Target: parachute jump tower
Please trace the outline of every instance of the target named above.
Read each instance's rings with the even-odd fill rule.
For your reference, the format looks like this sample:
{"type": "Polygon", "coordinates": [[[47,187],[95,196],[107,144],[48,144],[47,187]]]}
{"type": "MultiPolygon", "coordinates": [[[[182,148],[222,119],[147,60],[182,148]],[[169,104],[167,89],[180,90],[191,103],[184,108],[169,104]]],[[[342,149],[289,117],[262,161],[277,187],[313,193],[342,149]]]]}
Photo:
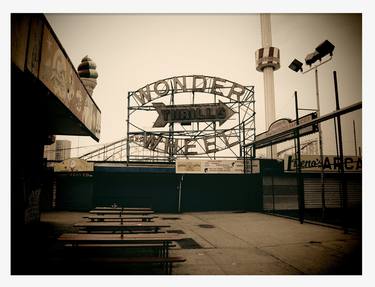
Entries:
{"type": "MultiPolygon", "coordinates": [[[[275,121],[275,102],[274,79],[273,72],[280,68],[280,52],[278,48],[272,46],[271,21],[270,14],[260,14],[261,29],[262,47],[256,51],[256,71],[263,72],[264,78],[264,86],[265,108],[265,115],[266,129],[268,129],[271,123],[275,121]]],[[[272,146],[272,155],[271,152],[271,147],[267,147],[267,158],[276,158],[277,151],[276,146],[272,146]]]]}

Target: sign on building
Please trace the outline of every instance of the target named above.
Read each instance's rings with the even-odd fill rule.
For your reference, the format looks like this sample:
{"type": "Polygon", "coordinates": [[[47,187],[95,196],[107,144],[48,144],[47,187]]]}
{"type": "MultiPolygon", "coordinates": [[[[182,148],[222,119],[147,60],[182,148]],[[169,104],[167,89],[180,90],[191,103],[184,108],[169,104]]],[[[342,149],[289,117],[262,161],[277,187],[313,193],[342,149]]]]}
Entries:
{"type": "MultiPolygon", "coordinates": [[[[100,134],[101,111],[91,97],[81,80],[75,68],[57,37],[44,15],[38,14],[11,14],[11,60],[17,68],[23,71],[27,71],[34,77],[33,81],[38,79],[51,92],[51,99],[57,99],[64,105],[66,109],[61,109],[61,112],[67,110],[74,115],[66,119],[62,112],[60,118],[66,120],[66,122],[75,122],[78,120],[77,126],[82,128],[70,128],[70,125],[55,123],[51,124],[51,133],[58,134],[64,134],[89,135],[99,142],[100,134]]],[[[37,85],[41,84],[37,81],[34,81],[37,85]]],[[[50,95],[45,102],[49,102],[50,95]]]]}
{"type": "Polygon", "coordinates": [[[82,159],[76,158],[71,158],[63,161],[54,165],[54,172],[93,172],[94,170],[94,163],[92,162],[88,162],[82,159]]]}
{"type": "MultiPolygon", "coordinates": [[[[261,148],[295,138],[295,135],[293,131],[281,137],[272,140],[272,142],[266,139],[276,134],[289,129],[293,127],[298,126],[296,120],[286,119],[288,118],[284,118],[276,121],[272,123],[267,131],[257,135],[256,136],[255,140],[260,142],[256,144],[256,148],[261,148]]],[[[318,130],[318,124],[306,127],[299,130],[299,135],[302,136],[317,132],[318,130]]],[[[299,124],[301,124],[309,122],[316,118],[317,118],[317,113],[315,112],[299,118],[299,124]]]]}
{"type": "MultiPolygon", "coordinates": [[[[301,155],[301,172],[321,172],[322,166],[320,155],[301,155]]],[[[344,172],[362,172],[362,158],[355,156],[344,156],[344,172]]],[[[339,172],[340,158],[332,155],[323,156],[323,172],[332,172],[336,173],[339,172]]],[[[284,170],[287,172],[296,172],[297,162],[295,156],[286,155],[284,159],[284,170]]]]}
{"type": "Polygon", "coordinates": [[[100,111],[93,100],[89,95],[78,75],[74,67],[65,53],[51,32],[47,27],[44,27],[41,54],[39,74],[39,78],[43,83],[84,125],[98,140],[100,136],[100,125],[101,115],[100,111]]]}
{"type": "MultiPolygon", "coordinates": [[[[189,174],[244,174],[244,160],[196,160],[176,159],[176,173],[189,174]]],[[[259,173],[260,171],[259,160],[248,160],[245,167],[247,172],[245,173],[259,173]]]]}

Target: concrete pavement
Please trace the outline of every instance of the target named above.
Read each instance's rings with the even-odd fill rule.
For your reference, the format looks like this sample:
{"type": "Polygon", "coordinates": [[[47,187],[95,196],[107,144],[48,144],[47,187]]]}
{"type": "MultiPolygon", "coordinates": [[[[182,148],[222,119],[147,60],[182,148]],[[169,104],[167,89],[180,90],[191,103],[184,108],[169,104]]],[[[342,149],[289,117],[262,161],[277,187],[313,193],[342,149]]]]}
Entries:
{"type": "MultiPolygon", "coordinates": [[[[172,225],[169,230],[180,232],[188,239],[185,244],[179,244],[171,251],[171,255],[184,256],[187,260],[183,263],[175,264],[172,274],[181,275],[285,275],[361,274],[362,251],[361,236],[354,233],[344,234],[342,230],[307,223],[301,224],[295,220],[258,213],[248,212],[244,213],[232,212],[196,212],[192,213],[172,214],[156,214],[160,216],[155,220],[172,225]]],[[[42,214],[41,221],[53,224],[56,229],[56,234],[63,232],[74,232],[73,224],[81,220],[88,213],[70,212],[50,212],[42,214]]]]}

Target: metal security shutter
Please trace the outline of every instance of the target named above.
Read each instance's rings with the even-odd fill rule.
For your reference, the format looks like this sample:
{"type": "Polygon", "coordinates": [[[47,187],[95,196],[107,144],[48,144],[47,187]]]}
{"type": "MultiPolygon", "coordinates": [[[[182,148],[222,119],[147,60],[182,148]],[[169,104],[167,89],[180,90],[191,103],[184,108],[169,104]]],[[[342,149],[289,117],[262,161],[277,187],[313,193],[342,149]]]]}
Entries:
{"type": "Polygon", "coordinates": [[[362,179],[360,178],[356,179],[350,179],[347,181],[348,189],[348,207],[351,208],[357,208],[361,206],[362,200],[362,179]]]}
{"type": "MultiPolygon", "coordinates": [[[[322,208],[321,193],[321,182],[320,178],[304,178],[305,202],[305,208],[322,208]]],[[[327,208],[340,208],[341,206],[340,181],[336,178],[324,178],[324,184],[325,204],[327,208]]]]}
{"type": "MultiPolygon", "coordinates": [[[[320,176],[315,178],[304,178],[305,204],[305,208],[322,208],[321,181],[320,176]]],[[[342,199],[341,192],[341,181],[339,177],[333,178],[329,178],[325,177],[324,180],[325,200],[325,204],[327,208],[340,208],[342,199]]],[[[351,208],[359,207],[361,205],[362,183],[360,178],[355,177],[347,178],[347,183],[348,207],[351,208]]]]}
{"type": "Polygon", "coordinates": [[[322,207],[321,188],[321,182],[320,178],[304,178],[304,182],[305,202],[305,208],[320,208],[322,207]]]}
{"type": "Polygon", "coordinates": [[[297,181],[295,175],[286,175],[282,176],[263,176],[263,211],[278,210],[294,210],[298,209],[298,196],[297,181]]]}

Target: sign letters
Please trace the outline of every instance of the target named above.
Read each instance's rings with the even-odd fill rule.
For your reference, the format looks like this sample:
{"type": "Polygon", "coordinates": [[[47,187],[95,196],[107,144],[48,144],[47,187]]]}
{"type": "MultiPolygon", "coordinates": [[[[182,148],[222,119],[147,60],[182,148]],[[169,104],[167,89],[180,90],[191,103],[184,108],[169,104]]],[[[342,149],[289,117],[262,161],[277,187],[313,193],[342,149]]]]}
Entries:
{"type": "Polygon", "coordinates": [[[255,136],[255,109],[254,86],[244,86],[222,78],[200,75],[189,75],[187,76],[179,76],[163,79],[147,85],[133,92],[128,92],[128,144],[127,149],[130,155],[127,160],[140,159],[146,156],[140,147],[152,151],[151,157],[155,157],[155,154],[170,161],[180,157],[190,158],[196,155],[206,154],[209,158],[212,152],[216,158],[216,153],[228,149],[235,158],[241,157],[241,145],[254,140],[255,136]],[[152,112],[154,116],[152,121],[148,127],[144,119],[152,119],[152,112]],[[139,154],[132,154],[132,149],[139,154]],[[233,148],[239,145],[239,149],[233,148]]]}
{"type": "Polygon", "coordinates": [[[220,100],[218,104],[205,104],[187,105],[167,106],[163,103],[152,103],[159,115],[154,124],[153,127],[164,127],[168,123],[172,123],[191,124],[191,122],[208,122],[219,121],[220,126],[229,118],[234,114],[234,111],[227,106],[223,103],[220,100]]]}
{"type": "MultiPolygon", "coordinates": [[[[322,166],[323,164],[323,172],[332,172],[336,173],[339,172],[340,162],[340,158],[336,156],[323,156],[323,163],[321,162],[320,155],[301,155],[301,172],[321,172],[322,166]]],[[[362,172],[362,158],[355,156],[344,156],[344,161],[343,163],[345,172],[362,172]]],[[[284,171],[296,171],[297,161],[294,156],[286,156],[284,160],[284,171]]]]}

